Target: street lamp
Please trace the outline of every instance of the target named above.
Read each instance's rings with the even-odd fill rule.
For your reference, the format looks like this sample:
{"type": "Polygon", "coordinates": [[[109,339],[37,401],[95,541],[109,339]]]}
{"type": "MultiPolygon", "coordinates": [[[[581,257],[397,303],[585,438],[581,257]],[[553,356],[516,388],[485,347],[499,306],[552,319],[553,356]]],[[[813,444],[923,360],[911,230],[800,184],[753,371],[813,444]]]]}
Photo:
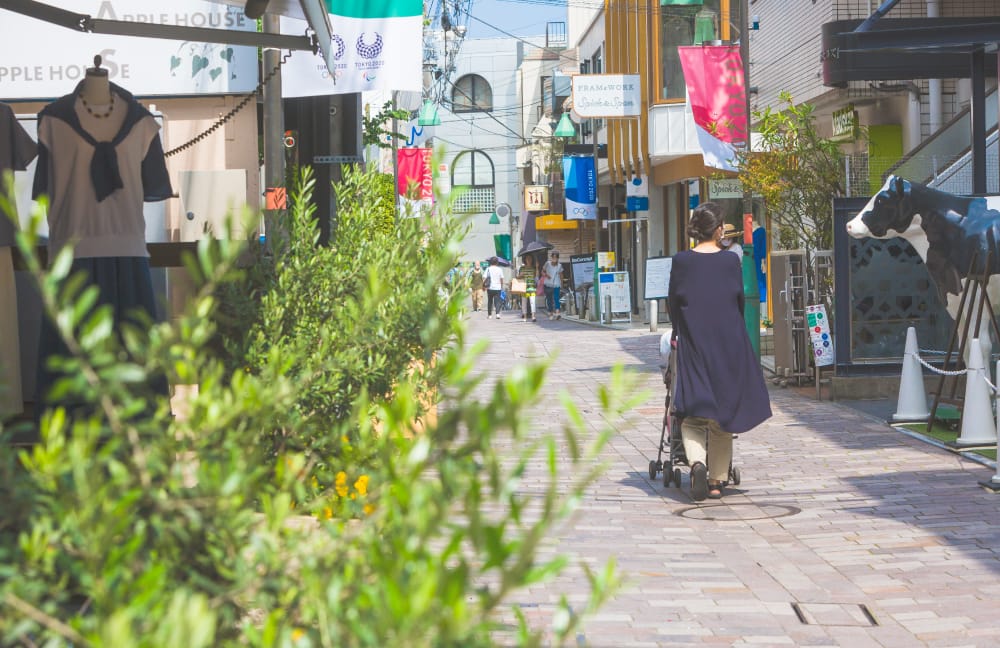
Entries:
{"type": "Polygon", "coordinates": [[[573,138],[576,134],[576,130],[567,112],[563,112],[556,128],[553,133],[554,137],[567,138],[573,138]]]}
{"type": "Polygon", "coordinates": [[[436,104],[427,98],[424,102],[418,113],[418,125],[422,127],[427,126],[437,126],[442,123],[438,114],[438,109],[436,104]]]}

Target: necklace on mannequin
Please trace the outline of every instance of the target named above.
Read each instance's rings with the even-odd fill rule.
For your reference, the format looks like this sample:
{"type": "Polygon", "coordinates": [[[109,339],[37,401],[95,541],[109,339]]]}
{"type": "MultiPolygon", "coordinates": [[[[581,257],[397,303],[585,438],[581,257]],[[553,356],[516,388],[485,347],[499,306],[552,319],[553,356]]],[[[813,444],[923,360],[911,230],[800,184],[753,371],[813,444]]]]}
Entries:
{"type": "Polygon", "coordinates": [[[90,106],[82,94],[79,97],[81,102],[87,113],[97,119],[104,119],[109,117],[113,113],[115,102],[115,96],[113,92],[110,95],[110,102],[106,112],[100,113],[94,111],[90,106]]]}

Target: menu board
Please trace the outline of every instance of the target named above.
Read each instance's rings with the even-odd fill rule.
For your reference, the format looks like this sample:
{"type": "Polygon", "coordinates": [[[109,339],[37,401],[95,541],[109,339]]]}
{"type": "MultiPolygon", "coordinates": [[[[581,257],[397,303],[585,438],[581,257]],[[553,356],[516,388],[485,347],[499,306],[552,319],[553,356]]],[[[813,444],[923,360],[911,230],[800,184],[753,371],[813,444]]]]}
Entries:
{"type": "Polygon", "coordinates": [[[599,297],[602,310],[605,297],[611,296],[611,313],[631,313],[629,282],[629,272],[602,272],[598,274],[599,286],[599,297]]]}
{"type": "Polygon", "coordinates": [[[672,264],[672,257],[659,256],[647,258],[646,262],[644,296],[644,300],[653,300],[666,299],[668,296],[670,275],[672,264]]]}
{"type": "Polygon", "coordinates": [[[584,284],[593,284],[594,280],[596,256],[593,252],[589,254],[571,255],[570,260],[574,290],[581,290],[584,284]]]}

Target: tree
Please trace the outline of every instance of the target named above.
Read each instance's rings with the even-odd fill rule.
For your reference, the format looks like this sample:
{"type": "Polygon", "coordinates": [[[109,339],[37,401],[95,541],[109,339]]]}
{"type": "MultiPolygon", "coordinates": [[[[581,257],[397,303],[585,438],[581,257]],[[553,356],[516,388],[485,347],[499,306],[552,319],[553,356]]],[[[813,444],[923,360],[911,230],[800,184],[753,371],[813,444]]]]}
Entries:
{"type": "Polygon", "coordinates": [[[788,92],[779,94],[784,108],[775,111],[768,107],[763,111],[754,113],[762,140],[758,151],[736,153],[739,178],[745,189],[763,197],[766,208],[777,231],[777,239],[784,248],[804,247],[809,257],[812,251],[830,249],[832,245],[832,199],[843,194],[842,178],[843,154],[836,143],[821,136],[816,127],[813,106],[805,103],[796,105],[788,92]]]}
{"type": "Polygon", "coordinates": [[[393,109],[393,101],[387,101],[381,107],[378,113],[373,116],[369,116],[367,108],[362,117],[362,143],[365,147],[373,145],[383,148],[391,148],[393,138],[406,142],[407,138],[406,134],[386,128],[386,124],[393,120],[410,120],[410,112],[403,109],[393,109]]]}

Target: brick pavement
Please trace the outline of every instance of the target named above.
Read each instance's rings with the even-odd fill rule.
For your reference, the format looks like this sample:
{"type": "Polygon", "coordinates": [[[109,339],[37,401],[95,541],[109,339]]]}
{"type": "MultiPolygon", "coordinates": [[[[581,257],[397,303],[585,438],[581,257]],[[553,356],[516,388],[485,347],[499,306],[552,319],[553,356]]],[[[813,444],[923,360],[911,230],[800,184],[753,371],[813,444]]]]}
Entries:
{"type": "MultiPolygon", "coordinates": [[[[657,365],[658,334],[597,328],[565,321],[523,324],[512,316],[497,321],[477,313],[470,321],[469,342],[488,337],[493,343],[478,365],[485,373],[498,373],[530,358],[553,358],[546,394],[566,390],[586,414],[597,414],[597,384],[608,379],[610,368],[620,362],[636,373],[652,395],[624,419],[611,421],[617,432],[603,454],[610,468],[545,550],[568,553],[573,562],[600,565],[613,555],[627,583],[586,625],[578,643],[597,647],[683,645],[751,646],[1000,646],[1000,497],[976,485],[994,470],[913,439],[861,413],[835,403],[813,401],[787,390],[771,389],[774,418],[737,440],[734,460],[741,468],[742,484],[722,501],[694,505],[683,491],[648,480],[647,461],[655,457],[663,411],[663,388],[657,365]]],[[[576,566],[555,581],[517,596],[530,621],[546,624],[561,593],[574,603],[585,600],[586,578],[576,566]]],[[[567,418],[557,408],[541,407],[535,419],[537,430],[553,429],[567,418]]],[[[594,431],[603,423],[592,416],[594,431]]]]}

